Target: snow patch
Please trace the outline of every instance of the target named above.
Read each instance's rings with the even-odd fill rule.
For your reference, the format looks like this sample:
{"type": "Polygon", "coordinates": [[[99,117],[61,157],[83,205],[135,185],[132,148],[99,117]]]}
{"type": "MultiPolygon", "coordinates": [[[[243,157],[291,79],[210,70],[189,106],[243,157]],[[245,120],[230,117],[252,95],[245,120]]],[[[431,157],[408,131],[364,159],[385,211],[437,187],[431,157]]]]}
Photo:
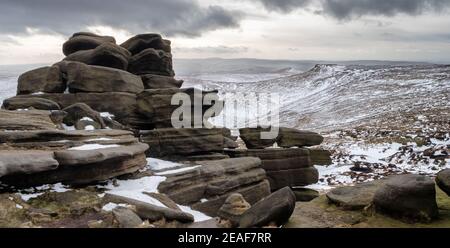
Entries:
{"type": "Polygon", "coordinates": [[[109,145],[95,144],[86,144],[81,146],[69,148],[68,150],[80,150],[78,151],[93,150],[102,149],[111,148],[120,147],[120,145],[114,144],[109,145]]]}

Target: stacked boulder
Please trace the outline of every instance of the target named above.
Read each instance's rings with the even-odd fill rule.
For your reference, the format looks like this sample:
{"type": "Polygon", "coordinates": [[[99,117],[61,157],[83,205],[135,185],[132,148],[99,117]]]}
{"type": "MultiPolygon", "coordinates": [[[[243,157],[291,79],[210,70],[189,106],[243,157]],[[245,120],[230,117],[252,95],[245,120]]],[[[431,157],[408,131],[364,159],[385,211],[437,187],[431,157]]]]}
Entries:
{"type": "MultiPolygon", "coordinates": [[[[259,158],[231,158],[224,153],[224,149],[239,147],[228,128],[206,128],[204,114],[217,105],[223,104],[218,98],[217,91],[204,92],[193,88],[182,89],[183,80],[174,79],[170,42],[157,34],[138,35],[118,46],[113,37],[96,35],[91,33],[81,32],[73,35],[63,46],[64,60],[53,65],[32,70],[21,75],[18,81],[17,96],[4,100],[0,114],[0,128],[5,127],[4,132],[0,132],[0,182],[9,186],[24,187],[61,182],[65,184],[76,185],[90,184],[126,174],[139,177],[139,171],[148,165],[146,156],[186,161],[204,161],[195,169],[168,174],[154,170],[149,173],[162,173],[166,179],[157,189],[171,198],[178,204],[188,205],[214,217],[230,194],[239,193],[252,205],[270,194],[270,186],[259,158]],[[181,94],[191,101],[182,105],[182,109],[190,110],[192,123],[184,128],[173,128],[173,113],[180,107],[171,103],[175,94],[181,94]],[[207,94],[210,104],[203,104],[207,94]],[[199,102],[202,106],[199,111],[195,107],[199,102]],[[196,123],[199,118],[202,124],[196,123]]],[[[220,113],[218,108],[211,117],[220,113]]],[[[140,176],[149,176],[146,171],[140,176]]]]}
{"type": "Polygon", "coordinates": [[[76,130],[71,131],[58,129],[58,125],[52,120],[52,112],[43,110],[14,111],[0,110],[0,180],[2,184],[17,187],[28,187],[61,182],[70,185],[84,185],[106,180],[121,175],[136,172],[147,165],[145,153],[149,146],[141,143],[134,137],[132,132],[121,130],[109,130],[105,129],[96,131],[76,130]]]}
{"type": "Polygon", "coordinates": [[[243,149],[227,150],[226,153],[232,157],[240,157],[251,156],[260,158],[262,161],[262,166],[266,171],[271,187],[273,191],[286,187],[300,187],[310,185],[318,182],[319,176],[317,169],[313,166],[321,163],[314,163],[311,154],[315,154],[305,147],[321,145],[323,138],[322,136],[313,132],[302,131],[295,129],[280,127],[278,130],[278,135],[271,139],[262,139],[261,133],[269,131],[269,128],[250,128],[240,129],[240,137],[245,143],[247,149],[243,149]]]}

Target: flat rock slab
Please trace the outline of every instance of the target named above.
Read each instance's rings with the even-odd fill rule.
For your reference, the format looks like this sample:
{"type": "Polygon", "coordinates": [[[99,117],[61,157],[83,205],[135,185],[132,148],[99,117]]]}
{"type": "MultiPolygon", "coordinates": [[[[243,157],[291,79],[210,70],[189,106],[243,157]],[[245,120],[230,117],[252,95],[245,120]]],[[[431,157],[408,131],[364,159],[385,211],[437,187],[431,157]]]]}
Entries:
{"type": "Polygon", "coordinates": [[[12,98],[4,100],[3,103],[2,107],[7,110],[29,109],[32,108],[39,110],[60,110],[60,106],[55,102],[47,99],[36,97],[32,97],[28,98],[12,98]]]}
{"type": "Polygon", "coordinates": [[[144,86],[140,77],[122,70],[99,66],[92,66],[76,62],[69,62],[66,67],[67,69],[67,83],[69,88],[69,92],[73,93],[82,92],[102,93],[105,92],[116,92],[139,93],[144,90],[144,86]]]}
{"type": "Polygon", "coordinates": [[[157,129],[149,131],[141,131],[140,141],[149,144],[150,148],[147,155],[154,157],[162,157],[174,155],[191,155],[205,154],[222,151],[224,148],[224,137],[222,129],[208,129],[204,128],[192,129],[186,129],[165,128],[161,129],[157,129]]]}
{"type": "Polygon", "coordinates": [[[312,167],[312,163],[310,157],[310,152],[308,149],[296,148],[290,149],[252,149],[244,150],[240,149],[232,150],[226,150],[225,152],[231,157],[259,157],[262,161],[262,167],[267,171],[275,171],[306,168],[312,167]]]}
{"type": "Polygon", "coordinates": [[[279,138],[277,142],[280,147],[302,147],[319,145],[323,142],[324,138],[324,137],[317,133],[308,131],[304,131],[290,128],[286,128],[282,127],[280,130],[279,138]]]}
{"type": "Polygon", "coordinates": [[[8,150],[6,151],[0,151],[0,177],[13,174],[31,174],[49,170],[53,170],[58,169],[59,163],[54,157],[54,153],[50,151],[24,151],[8,150]]]}
{"type": "Polygon", "coordinates": [[[446,169],[438,173],[436,178],[436,182],[439,187],[448,195],[450,196],[450,169],[446,169]]]}
{"type": "Polygon", "coordinates": [[[33,130],[57,130],[56,126],[51,119],[49,111],[38,110],[16,111],[0,110],[0,130],[12,131],[33,130]]]}
{"type": "Polygon", "coordinates": [[[384,182],[384,179],[379,181],[370,182],[358,184],[354,186],[349,186],[339,187],[332,190],[326,194],[329,201],[345,209],[354,210],[364,209],[366,207],[372,204],[375,193],[381,186],[384,182]]]}

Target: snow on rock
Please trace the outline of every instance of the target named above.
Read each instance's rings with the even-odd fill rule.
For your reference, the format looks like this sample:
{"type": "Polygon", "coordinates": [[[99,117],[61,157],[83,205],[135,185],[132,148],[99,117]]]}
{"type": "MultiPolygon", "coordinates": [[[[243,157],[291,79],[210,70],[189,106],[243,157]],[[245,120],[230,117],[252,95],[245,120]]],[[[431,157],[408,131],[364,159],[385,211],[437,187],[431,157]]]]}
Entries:
{"type": "Polygon", "coordinates": [[[147,165],[150,170],[155,171],[160,171],[175,168],[182,167],[183,165],[179,163],[176,163],[168,161],[158,159],[154,158],[147,158],[147,165]]]}
{"type": "Polygon", "coordinates": [[[62,126],[64,129],[64,130],[69,131],[75,131],[76,130],[74,126],[67,126],[67,125],[63,123],[62,126]]]}
{"type": "Polygon", "coordinates": [[[23,199],[21,200],[27,201],[31,199],[35,198],[45,193],[46,192],[56,192],[61,193],[69,191],[70,189],[60,183],[56,183],[58,184],[46,185],[40,186],[22,190],[22,193],[16,193],[23,199]]]}
{"type": "Polygon", "coordinates": [[[183,168],[172,170],[165,171],[163,172],[156,173],[154,174],[160,176],[176,174],[178,173],[190,171],[195,169],[201,166],[202,165],[199,165],[195,166],[183,168]]]}
{"type": "Polygon", "coordinates": [[[108,112],[101,112],[100,115],[102,117],[112,119],[115,117],[114,115],[108,112]]]}
{"type": "Polygon", "coordinates": [[[95,144],[86,144],[81,146],[69,148],[68,150],[75,150],[82,151],[89,150],[104,149],[109,148],[120,147],[120,145],[114,144],[109,145],[95,144]]]}

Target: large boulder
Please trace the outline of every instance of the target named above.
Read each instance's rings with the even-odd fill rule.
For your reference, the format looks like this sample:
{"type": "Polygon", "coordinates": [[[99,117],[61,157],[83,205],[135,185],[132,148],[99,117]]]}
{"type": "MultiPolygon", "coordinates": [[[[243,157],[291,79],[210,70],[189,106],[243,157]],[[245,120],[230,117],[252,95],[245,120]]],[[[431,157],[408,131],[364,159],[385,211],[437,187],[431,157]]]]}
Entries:
{"type": "Polygon", "coordinates": [[[158,129],[147,131],[141,131],[140,138],[141,142],[147,143],[150,147],[147,155],[154,157],[171,157],[193,155],[204,154],[208,154],[222,151],[224,148],[224,138],[222,129],[208,129],[204,128],[200,129],[190,129],[184,128],[180,129],[168,128],[163,129],[158,129]]]}
{"type": "Polygon", "coordinates": [[[43,67],[26,72],[20,76],[18,80],[17,93],[19,95],[26,94],[30,94],[43,92],[48,93],[60,93],[64,92],[66,88],[66,84],[64,81],[62,72],[58,66],[54,65],[55,66],[43,67]]]}
{"type": "Polygon", "coordinates": [[[100,128],[105,128],[106,126],[101,116],[98,112],[94,110],[84,103],[77,103],[62,109],[68,114],[63,118],[63,123],[69,126],[73,126],[77,124],[78,122],[84,118],[89,118],[91,121],[99,124],[100,128]]]}
{"type": "Polygon", "coordinates": [[[443,170],[437,174],[436,181],[437,185],[448,195],[450,196],[450,169],[445,169],[447,170],[443,170]]]}
{"type": "Polygon", "coordinates": [[[250,149],[262,149],[273,146],[276,141],[277,143],[278,136],[277,136],[272,139],[263,139],[261,135],[262,132],[269,132],[271,128],[263,128],[259,127],[257,128],[245,128],[239,129],[240,134],[240,138],[245,142],[247,148],[250,149]]]}
{"type": "Polygon", "coordinates": [[[39,110],[60,110],[60,106],[55,102],[44,98],[35,97],[32,97],[28,98],[12,98],[4,100],[2,107],[3,108],[7,110],[29,109],[31,108],[39,110]]]}
{"type": "Polygon", "coordinates": [[[162,39],[161,35],[157,34],[153,34],[152,33],[148,34],[140,34],[133,37],[129,39],[120,45],[129,51],[134,55],[137,54],[146,49],[151,48],[158,50],[162,50],[168,53],[172,52],[171,51],[171,41],[162,39]]]}
{"type": "MultiPolygon", "coordinates": [[[[223,106],[222,102],[218,100],[217,91],[203,91],[193,88],[188,88],[186,89],[167,89],[145,90],[137,96],[137,100],[138,112],[148,118],[156,128],[173,128],[172,120],[180,120],[181,115],[184,121],[184,118],[190,117],[191,121],[186,123],[192,127],[196,125],[204,126],[204,116],[205,112],[217,103],[217,106],[223,106]],[[211,104],[203,104],[206,95],[214,97],[215,101],[211,104]],[[172,104],[174,96],[179,96],[183,103],[176,101],[172,104]],[[175,110],[182,110],[187,113],[177,115],[175,110]],[[195,110],[195,106],[200,106],[200,111],[195,110]],[[190,116],[186,116],[188,111],[190,112],[190,116]],[[191,102],[186,102],[187,99],[191,102]],[[194,122],[198,120],[199,123],[194,122]]],[[[214,113],[213,117],[219,114],[222,108],[218,108],[214,113]]],[[[187,128],[190,126],[186,126],[183,128],[187,128]]]]}
{"type": "Polygon", "coordinates": [[[172,55],[162,50],[156,50],[152,48],[148,48],[131,57],[129,64],[128,71],[134,74],[140,75],[149,74],[154,74],[166,76],[174,76],[175,74],[173,70],[172,61],[172,55]]]}
{"type": "Polygon", "coordinates": [[[251,204],[256,202],[269,194],[270,192],[269,186],[266,180],[265,171],[260,168],[261,161],[257,158],[237,158],[212,161],[204,161],[201,166],[195,166],[173,174],[164,174],[167,179],[158,186],[159,192],[167,194],[172,199],[179,204],[184,205],[191,205],[193,209],[203,212],[210,216],[216,216],[218,211],[223,205],[228,196],[234,193],[239,193],[251,204]]]}
{"type": "Polygon", "coordinates": [[[116,42],[114,38],[109,36],[102,36],[87,32],[79,32],[74,34],[73,34],[71,38],[63,44],[63,53],[67,56],[73,53],[83,50],[88,50],[93,49],[105,43],[111,43],[115,44],[115,42],[116,42]]]}
{"type": "Polygon", "coordinates": [[[295,207],[296,199],[295,195],[290,188],[286,187],[273,193],[255,204],[241,216],[239,227],[243,228],[258,227],[262,227],[272,225],[280,226],[286,223],[289,219],[293,212],[295,207]]]}
{"type": "Polygon", "coordinates": [[[120,92],[139,93],[144,90],[143,84],[141,78],[125,71],[101,66],[91,66],[81,63],[73,62],[67,64],[67,83],[69,88],[69,92],[73,93],[82,92],[94,92],[98,93],[105,92],[120,92]]]}
{"type": "Polygon", "coordinates": [[[131,56],[129,51],[113,43],[104,43],[93,49],[87,50],[82,50],[71,54],[64,59],[64,61],[72,61],[81,62],[90,65],[109,67],[123,70],[127,70],[128,66],[128,62],[131,56]]]}
{"type": "Polygon", "coordinates": [[[144,86],[145,89],[153,89],[174,88],[181,88],[182,84],[183,84],[183,80],[177,80],[173,77],[165,76],[151,74],[147,74],[141,76],[144,86]]]}
{"type": "Polygon", "coordinates": [[[287,147],[285,148],[294,147],[300,147],[320,145],[324,139],[320,134],[314,132],[297,130],[298,129],[280,127],[279,132],[279,138],[277,142],[280,147],[287,147]]]}
{"type": "Polygon", "coordinates": [[[436,189],[434,181],[430,177],[419,175],[400,175],[389,178],[375,193],[373,202],[377,210],[392,216],[407,220],[428,222],[434,219],[438,216],[438,207],[436,201],[436,189]]]}

